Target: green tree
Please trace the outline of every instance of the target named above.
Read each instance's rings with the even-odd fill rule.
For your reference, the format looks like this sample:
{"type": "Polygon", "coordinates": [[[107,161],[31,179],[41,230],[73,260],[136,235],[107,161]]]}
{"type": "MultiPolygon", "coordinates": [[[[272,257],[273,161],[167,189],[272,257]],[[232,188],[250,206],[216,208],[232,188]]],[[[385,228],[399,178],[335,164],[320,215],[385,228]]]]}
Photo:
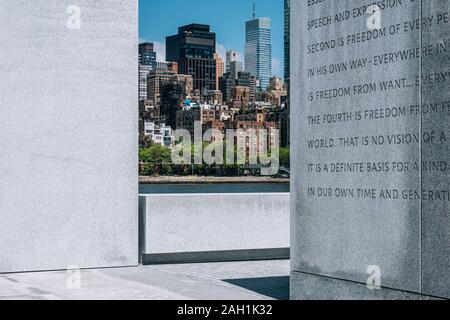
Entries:
{"type": "Polygon", "coordinates": [[[173,173],[173,169],[171,161],[171,151],[169,148],[158,145],[152,145],[147,148],[139,148],[139,160],[142,165],[141,167],[140,174],[145,175],[158,175],[162,174],[169,175],[173,173]]]}
{"type": "Polygon", "coordinates": [[[289,147],[280,147],[279,152],[280,165],[290,167],[290,151],[289,147]]]}

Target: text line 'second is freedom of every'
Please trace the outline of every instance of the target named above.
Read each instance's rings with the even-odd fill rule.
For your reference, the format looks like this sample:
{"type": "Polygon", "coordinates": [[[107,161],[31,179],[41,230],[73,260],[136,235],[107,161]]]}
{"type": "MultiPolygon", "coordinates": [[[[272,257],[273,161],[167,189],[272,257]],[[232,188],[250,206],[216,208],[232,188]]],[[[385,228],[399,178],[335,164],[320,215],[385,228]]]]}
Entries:
{"type": "Polygon", "coordinates": [[[395,23],[388,26],[383,26],[379,29],[371,30],[365,30],[342,36],[332,39],[323,40],[311,43],[306,48],[308,54],[314,54],[335,49],[341,47],[356,45],[375,40],[386,38],[389,36],[395,36],[401,33],[406,33],[417,32],[421,30],[450,23],[450,12],[442,12],[434,15],[427,16],[420,19],[416,19],[395,23]]]}

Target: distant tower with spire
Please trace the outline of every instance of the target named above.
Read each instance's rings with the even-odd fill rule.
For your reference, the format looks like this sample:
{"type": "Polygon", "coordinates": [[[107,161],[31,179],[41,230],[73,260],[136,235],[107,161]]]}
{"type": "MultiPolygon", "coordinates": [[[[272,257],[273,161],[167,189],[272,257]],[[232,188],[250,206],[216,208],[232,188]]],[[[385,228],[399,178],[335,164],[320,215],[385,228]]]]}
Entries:
{"type": "Polygon", "coordinates": [[[246,34],[245,57],[245,71],[256,77],[258,90],[262,91],[266,90],[269,85],[269,81],[272,76],[272,56],[271,33],[271,20],[268,18],[256,18],[256,6],[253,0],[253,9],[252,20],[246,22],[246,34]]]}

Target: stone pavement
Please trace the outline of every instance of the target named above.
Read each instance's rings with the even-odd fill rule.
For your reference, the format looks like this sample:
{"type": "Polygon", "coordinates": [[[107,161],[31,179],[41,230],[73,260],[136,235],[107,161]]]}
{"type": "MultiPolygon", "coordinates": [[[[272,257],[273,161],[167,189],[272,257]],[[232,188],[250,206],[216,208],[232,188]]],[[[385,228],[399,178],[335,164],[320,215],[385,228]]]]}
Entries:
{"type": "Polygon", "coordinates": [[[191,299],[202,300],[249,300],[288,299],[289,293],[289,260],[279,260],[275,261],[263,261],[193,264],[144,266],[125,268],[81,270],[81,289],[68,289],[67,284],[68,275],[66,271],[44,272],[9,274],[0,274],[0,299],[78,299],[97,300],[101,299],[112,300],[148,299],[153,300],[187,300],[191,299]]]}

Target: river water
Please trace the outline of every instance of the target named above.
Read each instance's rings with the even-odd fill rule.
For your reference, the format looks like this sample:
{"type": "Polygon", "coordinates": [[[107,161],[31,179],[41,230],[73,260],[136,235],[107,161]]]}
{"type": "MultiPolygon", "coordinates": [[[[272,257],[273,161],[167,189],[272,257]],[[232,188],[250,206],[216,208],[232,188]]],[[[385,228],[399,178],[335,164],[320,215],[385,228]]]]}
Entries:
{"type": "Polygon", "coordinates": [[[139,194],[166,194],[201,193],[278,193],[289,192],[290,188],[289,184],[254,183],[244,184],[236,184],[230,183],[232,184],[139,184],[139,194]]]}

